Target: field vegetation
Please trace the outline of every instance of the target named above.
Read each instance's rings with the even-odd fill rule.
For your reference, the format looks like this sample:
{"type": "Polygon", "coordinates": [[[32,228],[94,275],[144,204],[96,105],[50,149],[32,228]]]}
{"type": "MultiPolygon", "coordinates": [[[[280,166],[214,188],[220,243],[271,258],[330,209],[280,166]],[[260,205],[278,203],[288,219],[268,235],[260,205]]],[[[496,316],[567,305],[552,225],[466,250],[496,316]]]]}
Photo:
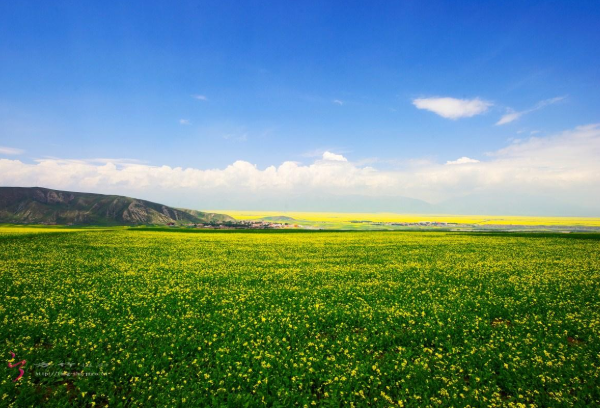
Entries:
{"type": "Polygon", "coordinates": [[[298,221],[307,221],[312,225],[318,225],[318,223],[337,223],[345,226],[352,221],[394,222],[415,223],[425,221],[464,224],[493,225],[548,226],[569,226],[600,227],[600,217],[554,217],[532,216],[462,215],[434,214],[407,214],[385,213],[343,213],[321,212],[288,212],[266,211],[249,211],[219,210],[218,212],[225,213],[239,220],[259,219],[264,217],[285,216],[290,217],[298,221]]]}
{"type": "Polygon", "coordinates": [[[1,340],[6,361],[0,379],[0,406],[204,406],[598,406],[600,399],[600,236],[591,234],[477,234],[438,232],[324,232],[296,231],[226,232],[188,230],[158,231],[119,229],[92,230],[24,228],[0,228],[0,282],[5,292],[0,304],[1,340]],[[26,359],[23,377],[15,382],[19,370],[5,365],[15,352],[11,365],[26,359]]]}

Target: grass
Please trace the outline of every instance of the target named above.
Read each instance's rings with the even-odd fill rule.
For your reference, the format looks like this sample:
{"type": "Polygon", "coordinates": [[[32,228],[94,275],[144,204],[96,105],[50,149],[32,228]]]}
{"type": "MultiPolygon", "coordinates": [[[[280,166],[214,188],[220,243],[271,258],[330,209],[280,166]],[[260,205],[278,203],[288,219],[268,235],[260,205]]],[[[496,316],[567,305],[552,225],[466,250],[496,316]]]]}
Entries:
{"type": "Polygon", "coordinates": [[[524,404],[542,406],[600,405],[600,234],[534,234],[530,235],[423,232],[196,232],[122,229],[53,231],[49,234],[31,233],[30,228],[0,228],[0,283],[6,291],[0,306],[3,329],[0,333],[6,359],[14,352],[17,361],[26,360],[23,378],[13,383],[19,369],[5,367],[0,380],[2,406],[241,406],[391,406],[491,406],[524,404]]]}

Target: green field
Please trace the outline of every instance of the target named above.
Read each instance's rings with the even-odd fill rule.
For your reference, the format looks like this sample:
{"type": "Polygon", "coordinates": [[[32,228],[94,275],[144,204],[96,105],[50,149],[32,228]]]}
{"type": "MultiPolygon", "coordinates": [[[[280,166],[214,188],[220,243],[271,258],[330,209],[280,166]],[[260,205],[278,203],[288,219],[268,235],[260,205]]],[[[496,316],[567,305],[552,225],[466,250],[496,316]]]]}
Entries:
{"type": "Polygon", "coordinates": [[[60,230],[0,228],[0,283],[5,293],[0,304],[1,336],[5,361],[1,377],[0,406],[231,406],[493,406],[591,406],[600,404],[600,234],[476,234],[437,232],[319,232],[279,231],[250,232],[107,230],[60,230]],[[19,369],[6,367],[12,350],[16,355],[13,364],[26,359],[23,378],[13,383],[19,369]]]}

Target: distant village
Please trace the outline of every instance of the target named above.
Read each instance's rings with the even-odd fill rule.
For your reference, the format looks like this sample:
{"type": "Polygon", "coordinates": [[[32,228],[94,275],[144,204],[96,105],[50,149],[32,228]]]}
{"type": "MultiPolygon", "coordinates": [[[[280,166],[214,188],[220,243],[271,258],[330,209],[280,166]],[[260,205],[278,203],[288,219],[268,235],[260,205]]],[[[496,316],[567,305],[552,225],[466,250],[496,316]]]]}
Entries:
{"type": "MultiPolygon", "coordinates": [[[[236,221],[217,222],[201,223],[191,223],[183,225],[171,222],[166,225],[172,227],[183,227],[203,229],[295,229],[299,228],[306,229],[320,229],[313,226],[299,225],[301,224],[286,222],[277,222],[262,220],[240,220],[236,221]]],[[[456,223],[438,222],[433,221],[407,222],[378,222],[362,220],[363,221],[353,221],[349,223],[356,224],[366,224],[375,227],[379,226],[384,227],[437,227],[456,226],[456,223]]]]}
{"type": "MultiPolygon", "coordinates": [[[[231,229],[229,230],[249,229],[324,229],[313,225],[302,225],[295,222],[278,222],[263,220],[239,220],[235,221],[198,223],[191,223],[183,225],[172,222],[165,224],[170,227],[182,227],[202,229],[231,229]]],[[[459,226],[459,224],[453,223],[429,221],[411,222],[379,222],[364,220],[354,220],[348,222],[351,224],[361,224],[376,228],[381,227],[438,227],[459,226]]]]}
{"type": "MultiPolygon", "coordinates": [[[[302,228],[303,226],[296,224],[272,222],[267,221],[245,220],[241,220],[239,221],[216,222],[204,223],[190,223],[184,226],[191,228],[206,229],[236,230],[243,229],[273,229],[296,228],[302,228]]],[[[171,221],[167,226],[173,227],[180,226],[171,221]]]]}
{"type": "Polygon", "coordinates": [[[202,229],[207,230],[273,230],[288,229],[321,230],[335,229],[350,230],[432,230],[463,231],[533,231],[576,232],[600,232],[600,227],[547,225],[518,225],[474,224],[449,222],[431,221],[403,222],[385,222],[366,220],[352,220],[343,225],[326,221],[316,222],[304,222],[287,217],[272,217],[276,220],[238,220],[234,221],[178,224],[171,222],[165,225],[170,227],[202,229]],[[352,228],[353,223],[358,228],[352,228]]]}

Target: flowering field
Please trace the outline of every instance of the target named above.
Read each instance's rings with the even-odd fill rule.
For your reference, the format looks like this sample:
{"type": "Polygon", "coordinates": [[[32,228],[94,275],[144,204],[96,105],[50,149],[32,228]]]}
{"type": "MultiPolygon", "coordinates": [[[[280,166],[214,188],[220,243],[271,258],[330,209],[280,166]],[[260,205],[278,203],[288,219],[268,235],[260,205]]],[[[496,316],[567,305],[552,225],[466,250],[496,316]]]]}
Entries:
{"type": "Polygon", "coordinates": [[[0,304],[1,339],[5,360],[0,379],[0,406],[230,406],[447,406],[570,406],[600,405],[600,235],[483,235],[435,232],[210,232],[109,230],[36,233],[12,230],[8,234],[0,228],[0,283],[5,293],[0,304]]]}
{"type": "Polygon", "coordinates": [[[225,213],[239,220],[259,219],[263,217],[286,216],[293,218],[298,221],[310,222],[314,224],[327,222],[345,225],[354,220],[370,220],[376,222],[407,222],[411,223],[425,221],[488,225],[552,226],[571,226],[600,227],[600,217],[560,217],[538,216],[459,215],[440,214],[436,215],[428,214],[368,213],[350,213],[316,212],[248,211],[224,210],[212,210],[210,212],[225,213]]]}

